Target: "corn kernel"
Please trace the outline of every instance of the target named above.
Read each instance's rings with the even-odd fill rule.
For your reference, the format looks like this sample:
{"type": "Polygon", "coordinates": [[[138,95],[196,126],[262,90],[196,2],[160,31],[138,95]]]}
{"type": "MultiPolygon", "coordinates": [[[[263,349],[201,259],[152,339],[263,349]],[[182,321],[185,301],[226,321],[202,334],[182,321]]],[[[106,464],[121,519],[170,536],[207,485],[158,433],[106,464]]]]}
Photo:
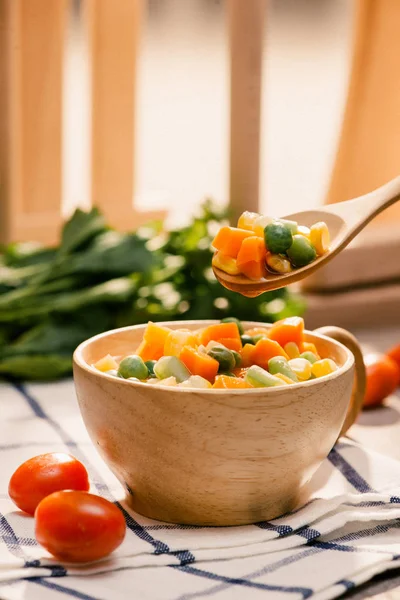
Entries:
{"type": "Polygon", "coordinates": [[[259,213],[252,212],[248,211],[245,211],[239,218],[238,220],[237,227],[241,229],[244,229],[253,231],[254,224],[256,220],[260,217],[259,213]]]}
{"type": "Polygon", "coordinates": [[[302,225],[299,225],[297,231],[297,233],[302,235],[308,239],[310,239],[310,228],[307,227],[302,225]]]}
{"type": "Polygon", "coordinates": [[[260,215],[255,221],[254,223],[253,230],[257,236],[262,237],[264,237],[264,230],[267,225],[271,223],[272,223],[273,219],[271,217],[264,215],[260,215]]]}
{"type": "Polygon", "coordinates": [[[294,382],[294,381],[285,375],[281,373],[275,373],[275,377],[281,379],[284,384],[293,384],[294,382]]]}
{"type": "Polygon", "coordinates": [[[305,381],[309,379],[312,373],[312,367],[311,363],[307,360],[303,358],[296,358],[288,361],[289,365],[300,381],[305,381]]]}
{"type": "Polygon", "coordinates": [[[276,254],[267,254],[266,260],[267,264],[272,270],[282,274],[289,273],[293,270],[291,266],[290,261],[276,254]]]}
{"type": "Polygon", "coordinates": [[[310,233],[310,242],[314,247],[318,255],[323,255],[329,248],[330,241],[330,237],[329,230],[325,222],[319,222],[311,226],[310,233]]]}
{"type": "Polygon", "coordinates": [[[212,261],[212,265],[231,275],[239,275],[241,271],[238,267],[236,259],[227,256],[220,253],[221,252],[216,252],[213,256],[212,261]]]}
{"type": "Polygon", "coordinates": [[[95,363],[94,366],[97,369],[103,372],[106,372],[112,370],[118,370],[118,364],[116,360],[109,354],[108,354],[95,363]]]}
{"type": "Polygon", "coordinates": [[[327,375],[337,370],[338,368],[335,362],[332,359],[326,358],[316,361],[312,366],[312,374],[317,378],[327,375]]]}
{"type": "Polygon", "coordinates": [[[300,352],[298,347],[296,343],[294,342],[288,342],[284,347],[285,352],[286,352],[289,357],[289,359],[292,359],[300,357],[300,352]]]}

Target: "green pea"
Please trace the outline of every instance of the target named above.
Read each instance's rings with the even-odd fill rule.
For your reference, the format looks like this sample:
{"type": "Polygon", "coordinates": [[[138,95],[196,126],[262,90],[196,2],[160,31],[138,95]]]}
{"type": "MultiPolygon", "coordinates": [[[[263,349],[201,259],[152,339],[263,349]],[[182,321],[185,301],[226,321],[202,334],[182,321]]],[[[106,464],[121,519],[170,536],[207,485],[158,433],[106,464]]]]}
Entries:
{"type": "Polygon", "coordinates": [[[272,358],[268,361],[268,369],[270,373],[274,375],[278,373],[285,375],[293,381],[298,383],[298,379],[296,375],[289,365],[287,360],[283,357],[276,356],[272,358]]]}
{"type": "Polygon", "coordinates": [[[238,367],[240,366],[242,358],[241,357],[240,353],[236,351],[232,350],[231,351],[235,359],[235,366],[238,367]]]}
{"type": "Polygon", "coordinates": [[[291,247],[293,240],[293,236],[291,231],[289,227],[281,223],[278,222],[274,222],[266,226],[264,230],[264,236],[265,242],[267,249],[271,252],[275,254],[283,254],[291,247]]]}
{"type": "Polygon", "coordinates": [[[316,256],[316,250],[312,245],[307,238],[301,235],[294,235],[293,238],[293,242],[289,249],[287,250],[287,254],[292,264],[296,267],[302,267],[307,265],[315,260],[316,256]]]}
{"type": "Polygon", "coordinates": [[[254,387],[269,387],[280,386],[283,384],[282,380],[276,377],[260,367],[253,364],[247,371],[244,379],[254,387]]]}
{"type": "Polygon", "coordinates": [[[179,383],[183,382],[191,376],[190,372],[182,361],[178,358],[174,356],[164,356],[159,359],[154,367],[154,372],[158,379],[165,379],[171,377],[175,377],[176,381],[179,383]]]}
{"type": "Polygon", "coordinates": [[[154,367],[157,361],[153,360],[147,360],[149,361],[145,361],[145,364],[148,369],[149,373],[149,377],[156,377],[156,376],[154,372],[154,367]]]}
{"type": "Polygon", "coordinates": [[[305,358],[307,360],[312,364],[313,364],[319,359],[314,353],[309,351],[304,351],[306,352],[301,353],[299,357],[301,358],[305,358]]]}
{"type": "Polygon", "coordinates": [[[241,335],[241,340],[243,345],[248,344],[256,345],[253,337],[246,334],[243,335],[241,335]]]}
{"type": "Polygon", "coordinates": [[[219,365],[219,372],[226,371],[230,371],[235,367],[236,361],[233,353],[229,350],[223,347],[215,346],[208,351],[208,355],[218,361],[219,365]]]}
{"type": "Polygon", "coordinates": [[[218,374],[234,378],[237,376],[233,373],[228,371],[223,371],[225,372],[221,372],[218,374]]]}
{"type": "Polygon", "coordinates": [[[134,377],[138,379],[143,380],[147,378],[149,374],[148,368],[147,367],[140,356],[135,355],[131,355],[124,358],[119,365],[118,374],[126,379],[134,377]]]}
{"type": "Polygon", "coordinates": [[[236,323],[237,326],[240,334],[241,336],[244,332],[244,329],[242,324],[240,320],[234,317],[226,317],[221,320],[221,323],[228,323],[233,322],[231,323],[236,323]]]}

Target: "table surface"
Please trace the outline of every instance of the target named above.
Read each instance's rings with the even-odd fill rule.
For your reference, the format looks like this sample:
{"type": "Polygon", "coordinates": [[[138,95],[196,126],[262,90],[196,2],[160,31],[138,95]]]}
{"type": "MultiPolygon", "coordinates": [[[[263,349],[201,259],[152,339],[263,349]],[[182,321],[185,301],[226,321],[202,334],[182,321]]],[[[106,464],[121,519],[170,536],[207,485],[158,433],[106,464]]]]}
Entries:
{"type": "MultiPolygon", "coordinates": [[[[400,461],[400,388],[396,394],[385,400],[384,406],[363,412],[359,417],[357,423],[349,430],[348,437],[361,443],[367,447],[396,459],[400,461]]],[[[347,600],[360,600],[366,598],[372,598],[376,600],[387,600],[400,599],[400,569],[379,576],[357,588],[357,589],[342,596],[347,600]]],[[[364,352],[373,351],[384,351],[400,341],[400,326],[388,329],[353,331],[361,343],[364,352]]]]}

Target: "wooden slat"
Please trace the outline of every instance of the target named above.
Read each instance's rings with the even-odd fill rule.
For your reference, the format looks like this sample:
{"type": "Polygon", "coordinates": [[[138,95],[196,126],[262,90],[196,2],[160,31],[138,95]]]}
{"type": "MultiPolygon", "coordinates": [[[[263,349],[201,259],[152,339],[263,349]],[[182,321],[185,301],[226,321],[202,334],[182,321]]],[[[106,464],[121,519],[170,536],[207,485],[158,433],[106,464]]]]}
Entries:
{"type": "Polygon", "coordinates": [[[0,68],[1,91],[0,130],[0,169],[1,191],[0,214],[0,233],[1,241],[36,239],[50,244],[57,240],[61,221],[62,157],[62,75],[66,0],[0,0],[1,39],[0,68]]]}
{"type": "MultiPolygon", "coordinates": [[[[328,202],[338,202],[367,193],[400,174],[400,78],[400,37],[398,33],[398,25],[400,21],[400,2],[396,0],[357,0],[356,6],[353,55],[347,102],[339,145],[327,199],[328,202]]],[[[400,204],[396,204],[374,221],[374,225],[392,221],[395,217],[400,222],[400,204]]]]}
{"type": "Polygon", "coordinates": [[[99,207],[104,213],[110,224],[121,229],[129,229],[138,225],[151,218],[162,216],[159,212],[139,212],[133,209],[134,181],[135,88],[136,84],[137,61],[144,8],[143,0],[86,0],[85,9],[89,37],[92,79],[92,177],[91,195],[92,204],[99,207]]]}
{"type": "Polygon", "coordinates": [[[248,2],[241,0],[229,0],[230,62],[231,85],[230,94],[230,201],[233,222],[245,210],[258,211],[259,205],[260,138],[261,124],[262,63],[263,55],[264,27],[266,4],[265,0],[252,0],[248,2]]]}

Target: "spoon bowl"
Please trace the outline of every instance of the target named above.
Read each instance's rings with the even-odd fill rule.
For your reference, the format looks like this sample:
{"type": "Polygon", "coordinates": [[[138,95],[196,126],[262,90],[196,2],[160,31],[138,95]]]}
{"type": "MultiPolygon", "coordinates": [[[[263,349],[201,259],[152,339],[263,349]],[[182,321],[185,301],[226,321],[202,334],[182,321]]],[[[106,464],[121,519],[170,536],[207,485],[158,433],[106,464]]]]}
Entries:
{"type": "Polygon", "coordinates": [[[313,273],[332,259],[347,246],[362,229],[378,214],[400,199],[400,176],[370,193],[355,199],[311,210],[291,214],[283,217],[309,227],[316,222],[324,221],[328,227],[330,233],[331,241],[329,250],[308,265],[284,274],[268,271],[263,278],[256,280],[250,279],[244,275],[231,275],[213,266],[214,274],[219,282],[228,289],[248,297],[255,297],[265,292],[277,289],[299,281],[313,273]]]}

